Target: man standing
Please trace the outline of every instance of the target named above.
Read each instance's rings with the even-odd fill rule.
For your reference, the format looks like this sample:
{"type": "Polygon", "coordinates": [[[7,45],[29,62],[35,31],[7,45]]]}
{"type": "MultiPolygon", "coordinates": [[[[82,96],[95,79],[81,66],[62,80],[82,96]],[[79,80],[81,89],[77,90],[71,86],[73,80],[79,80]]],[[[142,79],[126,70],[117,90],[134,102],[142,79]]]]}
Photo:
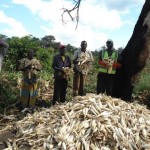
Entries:
{"type": "Polygon", "coordinates": [[[53,59],[52,67],[54,70],[54,91],[53,95],[52,104],[53,106],[56,102],[65,102],[66,100],[66,92],[68,84],[68,79],[66,75],[65,74],[64,68],[71,68],[71,62],[70,57],[65,55],[65,47],[63,44],[61,47],[60,45],[59,54],[55,56],[54,57],[54,61],[53,59]]]}
{"type": "Polygon", "coordinates": [[[87,43],[86,41],[82,41],[81,44],[81,48],[75,51],[74,54],[73,60],[74,68],[73,86],[73,96],[77,96],[78,95],[82,96],[86,94],[85,93],[84,89],[86,77],[88,73],[91,66],[93,60],[93,56],[91,52],[87,50],[87,43]]]}
{"type": "Polygon", "coordinates": [[[9,46],[6,42],[0,39],[0,73],[1,71],[4,57],[6,54],[7,50],[9,46]]]}
{"type": "Polygon", "coordinates": [[[98,78],[97,81],[97,94],[104,93],[106,92],[106,94],[112,96],[113,88],[114,76],[116,72],[116,68],[120,67],[121,66],[118,62],[117,64],[118,58],[118,51],[116,51],[113,47],[113,41],[109,39],[110,40],[107,40],[106,44],[107,48],[106,50],[102,50],[100,53],[99,58],[99,72],[97,78],[98,78]]]}

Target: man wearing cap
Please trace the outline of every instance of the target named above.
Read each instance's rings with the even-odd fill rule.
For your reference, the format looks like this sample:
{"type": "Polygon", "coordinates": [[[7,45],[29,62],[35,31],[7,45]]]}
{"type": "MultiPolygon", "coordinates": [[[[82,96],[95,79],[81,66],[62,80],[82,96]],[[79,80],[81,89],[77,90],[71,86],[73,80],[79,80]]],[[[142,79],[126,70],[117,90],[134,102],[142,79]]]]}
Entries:
{"type": "Polygon", "coordinates": [[[65,55],[65,49],[66,49],[64,45],[61,45],[59,49],[59,54],[55,56],[54,57],[52,65],[52,67],[54,70],[54,90],[53,94],[52,105],[55,105],[56,102],[65,102],[66,100],[66,92],[68,84],[68,78],[66,78],[64,74],[65,74],[64,70],[62,69],[67,67],[71,68],[71,61],[70,57],[65,55]]]}
{"type": "Polygon", "coordinates": [[[113,88],[114,76],[116,72],[116,68],[122,67],[120,66],[122,65],[117,62],[118,60],[118,51],[116,51],[113,47],[113,41],[109,39],[109,40],[106,41],[106,45],[107,49],[100,51],[99,60],[98,62],[99,66],[99,72],[97,78],[97,94],[104,93],[106,92],[106,94],[112,96],[113,88]]]}
{"type": "Polygon", "coordinates": [[[74,66],[74,70],[73,85],[73,96],[77,96],[78,95],[82,96],[85,95],[84,87],[85,85],[85,81],[90,68],[93,60],[93,56],[92,53],[88,50],[87,49],[87,43],[86,41],[82,41],[81,44],[81,48],[80,48],[74,52],[73,62],[74,66]]]}
{"type": "Polygon", "coordinates": [[[7,50],[9,46],[4,40],[0,39],[0,73],[2,68],[3,59],[6,54],[7,50]]]}

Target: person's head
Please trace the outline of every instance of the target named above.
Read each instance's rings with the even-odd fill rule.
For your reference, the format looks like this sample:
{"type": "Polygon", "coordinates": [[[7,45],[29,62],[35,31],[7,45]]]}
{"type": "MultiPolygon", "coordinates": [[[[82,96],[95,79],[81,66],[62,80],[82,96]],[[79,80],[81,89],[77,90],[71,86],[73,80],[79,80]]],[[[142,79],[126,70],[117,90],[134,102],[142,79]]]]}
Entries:
{"type": "Polygon", "coordinates": [[[27,55],[28,59],[32,59],[34,55],[34,50],[33,49],[29,49],[27,53],[27,55]]]}
{"type": "Polygon", "coordinates": [[[86,51],[87,46],[87,42],[86,41],[82,41],[81,44],[81,49],[82,51],[86,51]]]}
{"type": "Polygon", "coordinates": [[[59,49],[60,55],[64,56],[63,55],[65,54],[66,47],[63,45],[61,45],[59,49]]]}
{"type": "Polygon", "coordinates": [[[112,50],[113,46],[113,41],[110,39],[109,38],[106,42],[106,45],[108,50],[112,50]]]}
{"type": "Polygon", "coordinates": [[[0,40],[0,47],[4,46],[3,45],[2,40],[0,40]]]}
{"type": "Polygon", "coordinates": [[[6,44],[5,43],[1,38],[0,40],[0,47],[2,47],[6,44]]]}

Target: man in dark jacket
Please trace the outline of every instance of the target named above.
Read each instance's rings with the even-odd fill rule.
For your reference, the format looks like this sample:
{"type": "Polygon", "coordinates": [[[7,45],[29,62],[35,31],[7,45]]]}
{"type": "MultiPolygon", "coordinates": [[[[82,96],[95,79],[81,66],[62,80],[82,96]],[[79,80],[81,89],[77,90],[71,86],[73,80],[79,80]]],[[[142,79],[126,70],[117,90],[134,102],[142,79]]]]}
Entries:
{"type": "Polygon", "coordinates": [[[68,84],[68,78],[66,78],[64,70],[65,67],[67,67],[71,68],[71,62],[70,57],[65,55],[65,46],[61,45],[63,46],[60,46],[59,53],[58,55],[54,56],[54,61],[53,59],[52,67],[54,70],[54,91],[53,95],[52,104],[53,106],[56,102],[65,102],[66,100],[66,92],[68,84]]]}

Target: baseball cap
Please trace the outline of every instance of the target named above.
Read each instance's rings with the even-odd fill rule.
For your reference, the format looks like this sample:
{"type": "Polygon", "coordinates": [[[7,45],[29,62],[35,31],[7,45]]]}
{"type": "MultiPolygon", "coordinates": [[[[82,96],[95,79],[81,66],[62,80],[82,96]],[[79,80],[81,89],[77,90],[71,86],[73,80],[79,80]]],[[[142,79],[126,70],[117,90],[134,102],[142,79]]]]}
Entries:
{"type": "Polygon", "coordinates": [[[66,47],[65,45],[60,45],[60,49],[62,49],[66,47]]]}
{"type": "Polygon", "coordinates": [[[113,44],[113,41],[110,39],[109,39],[105,42],[107,43],[109,43],[113,44]]]}

